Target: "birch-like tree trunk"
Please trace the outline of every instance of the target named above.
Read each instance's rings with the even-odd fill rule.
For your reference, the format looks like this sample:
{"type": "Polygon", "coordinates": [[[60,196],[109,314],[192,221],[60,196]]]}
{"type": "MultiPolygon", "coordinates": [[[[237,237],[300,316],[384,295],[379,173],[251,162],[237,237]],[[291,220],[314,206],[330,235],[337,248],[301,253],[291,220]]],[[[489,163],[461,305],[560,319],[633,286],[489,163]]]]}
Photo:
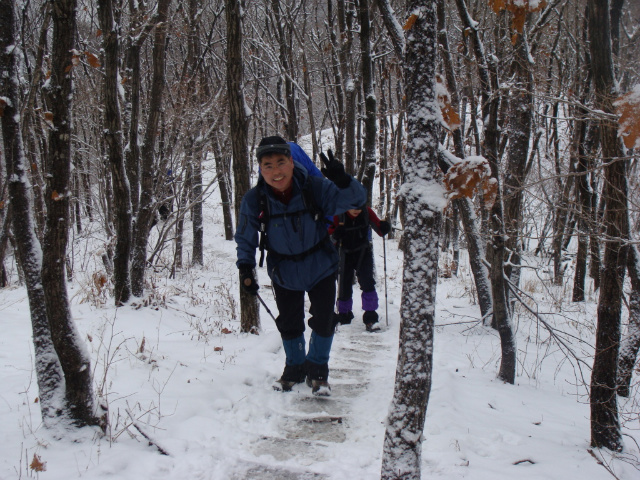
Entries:
{"type": "MultiPolygon", "coordinates": [[[[604,181],[603,196],[606,203],[604,216],[605,234],[603,265],[601,273],[600,294],[597,312],[596,345],[591,381],[590,405],[591,409],[591,446],[619,451],[623,448],[618,412],[616,392],[617,367],[620,336],[623,287],[627,260],[628,218],[626,161],[622,158],[623,154],[615,120],[603,117],[600,121],[600,129],[604,171],[604,181]]],[[[595,91],[595,108],[612,115],[614,111],[612,103],[617,94],[613,66],[609,10],[609,0],[589,0],[589,33],[591,60],[595,91]]]]}
{"type": "MultiPolygon", "coordinates": [[[[242,198],[250,188],[250,175],[248,145],[248,129],[247,108],[244,95],[244,82],[242,44],[243,39],[241,6],[239,1],[225,0],[226,7],[225,11],[227,26],[227,50],[226,54],[227,66],[227,87],[229,106],[229,114],[233,160],[235,215],[238,219],[242,198]]],[[[241,332],[259,333],[260,322],[257,298],[240,288],[241,320],[241,332]]]]}
{"type": "Polygon", "coordinates": [[[405,252],[401,309],[400,342],[393,400],[387,420],[383,451],[381,479],[419,480],[421,476],[421,455],[425,418],[430,391],[433,362],[433,335],[438,259],[438,245],[442,205],[437,200],[442,191],[438,181],[438,139],[437,108],[435,92],[435,71],[437,50],[436,35],[436,3],[410,1],[407,9],[415,16],[415,22],[408,34],[404,67],[407,96],[407,131],[408,139],[402,191],[404,206],[404,230],[405,252]]]}
{"type": "Polygon", "coordinates": [[[10,205],[4,205],[3,211],[12,210],[6,217],[12,217],[13,230],[16,240],[18,258],[24,273],[30,310],[35,357],[35,368],[42,416],[45,426],[51,426],[64,408],[64,383],[62,369],[53,344],[42,283],[42,249],[35,230],[35,222],[30,193],[31,188],[28,172],[28,163],[24,153],[20,124],[18,120],[20,111],[19,94],[19,51],[16,45],[16,19],[15,4],[13,0],[0,0],[0,9],[3,13],[0,17],[0,99],[0,114],[3,144],[3,152],[6,168],[10,205]]]}
{"type": "Polygon", "coordinates": [[[48,181],[45,198],[47,205],[46,227],[44,236],[42,282],[53,342],[63,370],[65,379],[65,399],[70,418],[76,426],[95,425],[99,423],[95,411],[90,359],[73,322],[66,286],[65,265],[69,225],[69,205],[72,194],[70,190],[72,117],[71,110],[73,95],[73,72],[72,51],[75,47],[76,19],[76,0],[59,0],[54,3],[52,11],[53,28],[51,60],[51,74],[46,92],[52,115],[52,129],[50,134],[46,177],[48,181]]]}

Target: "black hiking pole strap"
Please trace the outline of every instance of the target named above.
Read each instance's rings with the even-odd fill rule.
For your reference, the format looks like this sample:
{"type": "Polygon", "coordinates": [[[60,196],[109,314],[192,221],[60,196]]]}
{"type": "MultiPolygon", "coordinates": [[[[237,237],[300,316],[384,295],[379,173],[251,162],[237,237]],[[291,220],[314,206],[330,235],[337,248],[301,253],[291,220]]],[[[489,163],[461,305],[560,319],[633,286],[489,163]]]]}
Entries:
{"type": "Polygon", "coordinates": [[[383,248],[384,270],[384,275],[385,283],[384,281],[385,295],[385,314],[386,326],[388,327],[389,325],[388,314],[388,302],[387,297],[388,299],[387,290],[387,272],[386,249],[386,241],[384,236],[382,237],[383,241],[383,248]]]}
{"type": "Polygon", "coordinates": [[[276,319],[260,295],[256,292],[256,295],[260,302],[268,313],[272,318],[275,322],[276,319]]]}

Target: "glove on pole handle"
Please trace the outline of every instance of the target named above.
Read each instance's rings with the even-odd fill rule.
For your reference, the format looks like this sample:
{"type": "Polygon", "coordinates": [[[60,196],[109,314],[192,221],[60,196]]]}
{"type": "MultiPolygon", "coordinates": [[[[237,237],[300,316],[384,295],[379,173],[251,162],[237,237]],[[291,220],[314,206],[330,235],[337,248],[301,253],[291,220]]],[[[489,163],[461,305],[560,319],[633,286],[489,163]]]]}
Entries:
{"type": "Polygon", "coordinates": [[[256,292],[256,296],[265,309],[274,321],[276,320],[276,319],[264,301],[260,295],[256,292]]]}

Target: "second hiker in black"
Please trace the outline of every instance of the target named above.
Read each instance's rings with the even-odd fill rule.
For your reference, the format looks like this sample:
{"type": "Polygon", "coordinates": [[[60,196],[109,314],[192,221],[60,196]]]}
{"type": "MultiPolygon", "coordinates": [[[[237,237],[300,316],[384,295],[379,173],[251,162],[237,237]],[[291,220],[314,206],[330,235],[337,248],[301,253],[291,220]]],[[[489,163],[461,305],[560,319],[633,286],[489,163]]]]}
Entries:
{"type": "Polygon", "coordinates": [[[389,233],[391,229],[389,222],[380,220],[372,209],[366,206],[361,209],[352,209],[338,216],[334,216],[333,223],[328,229],[339,250],[341,264],[339,268],[338,281],[338,312],[335,323],[348,324],[354,317],[352,312],[353,300],[353,281],[356,276],[362,292],[361,297],[363,313],[363,321],[368,331],[378,330],[378,297],[375,284],[373,246],[371,240],[371,229],[375,230],[380,237],[389,233]]]}

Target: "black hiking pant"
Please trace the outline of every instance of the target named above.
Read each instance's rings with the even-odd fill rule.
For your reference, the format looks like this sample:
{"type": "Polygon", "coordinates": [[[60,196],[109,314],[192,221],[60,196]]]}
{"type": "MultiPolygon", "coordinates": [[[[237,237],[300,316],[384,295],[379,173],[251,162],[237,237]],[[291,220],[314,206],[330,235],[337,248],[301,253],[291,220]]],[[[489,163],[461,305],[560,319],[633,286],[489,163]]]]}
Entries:
{"type": "Polygon", "coordinates": [[[368,244],[363,251],[348,252],[345,256],[344,263],[344,271],[340,289],[338,293],[338,299],[344,301],[352,299],[354,274],[356,275],[361,291],[366,292],[374,291],[376,286],[374,271],[374,264],[373,249],[368,244]]]}
{"type": "MultiPolygon", "coordinates": [[[[305,291],[299,290],[289,290],[273,282],[273,287],[279,314],[276,319],[276,325],[283,340],[289,340],[297,338],[304,333],[305,328],[304,321],[305,316],[304,305],[305,291]]],[[[323,337],[332,337],[334,330],[333,318],[336,292],[335,274],[332,273],[317,283],[308,293],[311,305],[309,310],[311,317],[308,322],[309,327],[317,334],[323,337]]]]}

